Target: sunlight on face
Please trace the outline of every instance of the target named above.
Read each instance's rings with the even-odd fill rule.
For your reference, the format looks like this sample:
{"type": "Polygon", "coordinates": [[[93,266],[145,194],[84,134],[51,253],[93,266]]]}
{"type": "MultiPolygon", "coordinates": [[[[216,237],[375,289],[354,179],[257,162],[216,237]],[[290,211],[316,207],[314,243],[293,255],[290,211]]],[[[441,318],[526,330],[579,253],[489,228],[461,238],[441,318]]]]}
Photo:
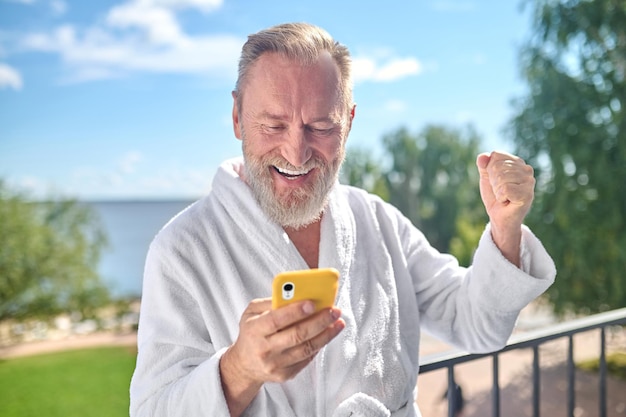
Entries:
{"type": "Polygon", "coordinates": [[[328,54],[322,54],[316,63],[305,65],[299,64],[277,54],[268,54],[260,57],[250,72],[251,76],[245,84],[241,109],[235,108],[233,113],[237,138],[242,139],[245,164],[245,179],[265,212],[271,219],[284,227],[299,229],[320,219],[327,202],[328,196],[339,175],[339,170],[344,158],[346,137],[350,129],[351,117],[341,99],[339,91],[339,74],[336,64],[328,54]]]}
{"type": "MultiPolygon", "coordinates": [[[[319,220],[327,203],[328,195],[337,180],[339,172],[345,153],[342,146],[336,158],[329,163],[325,162],[318,156],[312,157],[304,167],[294,167],[278,155],[257,156],[250,151],[247,140],[243,139],[243,153],[246,171],[246,180],[262,208],[269,218],[284,227],[300,228],[319,220]],[[288,170],[305,170],[314,169],[315,178],[309,183],[297,188],[287,189],[280,192],[275,189],[272,174],[275,166],[288,170]]],[[[245,131],[241,133],[245,138],[245,131]]]]}

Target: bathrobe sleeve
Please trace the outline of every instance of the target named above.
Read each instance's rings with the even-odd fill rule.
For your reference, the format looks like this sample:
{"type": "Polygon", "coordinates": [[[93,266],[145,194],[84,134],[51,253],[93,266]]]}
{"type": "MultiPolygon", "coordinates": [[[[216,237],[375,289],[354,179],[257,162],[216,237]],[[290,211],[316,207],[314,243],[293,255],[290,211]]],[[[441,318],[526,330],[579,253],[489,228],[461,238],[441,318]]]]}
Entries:
{"type": "Polygon", "coordinates": [[[216,350],[208,334],[199,306],[199,302],[181,277],[193,275],[192,266],[170,249],[166,250],[154,241],[147,255],[138,338],[138,354],[136,368],[130,387],[131,394],[130,417],[153,417],[166,416],[170,417],[229,416],[228,409],[221,386],[219,368],[219,360],[225,349],[216,350]]]}
{"type": "Polygon", "coordinates": [[[412,225],[407,219],[400,215],[398,230],[405,253],[407,266],[412,279],[422,327],[428,332],[459,349],[474,353],[492,352],[503,347],[511,334],[521,309],[545,291],[553,283],[556,273],[554,263],[541,243],[527,227],[523,226],[522,249],[522,270],[510,263],[501,253],[491,238],[490,224],[483,233],[470,268],[460,267],[455,257],[440,253],[429,244],[423,234],[412,225]]]}

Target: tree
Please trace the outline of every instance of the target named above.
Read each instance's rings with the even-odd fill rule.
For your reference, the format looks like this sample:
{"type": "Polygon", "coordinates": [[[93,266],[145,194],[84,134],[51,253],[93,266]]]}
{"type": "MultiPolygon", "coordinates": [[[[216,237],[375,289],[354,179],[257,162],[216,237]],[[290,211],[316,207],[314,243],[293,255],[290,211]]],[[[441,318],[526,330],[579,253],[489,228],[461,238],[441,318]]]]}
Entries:
{"type": "Polygon", "coordinates": [[[415,136],[402,128],[385,136],[383,140],[385,158],[390,163],[384,168],[363,150],[349,151],[344,168],[344,181],[376,193],[394,205],[424,233],[434,247],[442,251],[454,253],[462,264],[468,265],[486,221],[486,216],[478,190],[478,173],[474,162],[478,153],[479,137],[470,127],[463,131],[440,126],[428,126],[415,136]]]}
{"type": "Polygon", "coordinates": [[[22,194],[11,190],[0,180],[0,234],[2,241],[0,248],[0,321],[7,319],[46,318],[64,312],[79,312],[88,317],[93,317],[96,309],[104,305],[109,299],[108,289],[101,283],[96,270],[101,250],[107,241],[93,211],[73,200],[60,199],[43,202],[31,202],[22,194]]]}
{"type": "Polygon", "coordinates": [[[350,148],[341,169],[341,182],[361,188],[379,196],[384,200],[388,200],[389,196],[388,190],[384,178],[381,162],[374,159],[369,151],[363,148],[350,148]]]}
{"type": "Polygon", "coordinates": [[[626,216],[626,196],[624,185],[626,178],[626,120],[624,113],[626,94],[626,4],[623,0],[567,1],[538,0],[533,3],[533,35],[521,51],[523,75],[529,87],[529,95],[517,101],[517,114],[509,126],[518,154],[535,167],[538,179],[537,198],[527,221],[540,235],[557,264],[558,278],[547,294],[557,313],[569,311],[585,313],[626,306],[626,234],[624,223],[626,216]]]}
{"type": "MultiPolygon", "coordinates": [[[[464,245],[459,245],[463,237],[457,234],[459,225],[464,221],[466,226],[483,229],[487,217],[478,192],[478,173],[474,162],[478,153],[479,138],[472,128],[462,131],[439,126],[428,126],[416,136],[411,136],[404,128],[383,138],[383,142],[393,161],[385,177],[389,191],[389,201],[403,212],[428,238],[432,245],[441,251],[449,252],[452,239],[456,237],[461,240],[457,244],[457,250],[462,249],[464,245]]],[[[477,239],[463,249],[461,262],[467,264],[477,243],[477,239]]]]}

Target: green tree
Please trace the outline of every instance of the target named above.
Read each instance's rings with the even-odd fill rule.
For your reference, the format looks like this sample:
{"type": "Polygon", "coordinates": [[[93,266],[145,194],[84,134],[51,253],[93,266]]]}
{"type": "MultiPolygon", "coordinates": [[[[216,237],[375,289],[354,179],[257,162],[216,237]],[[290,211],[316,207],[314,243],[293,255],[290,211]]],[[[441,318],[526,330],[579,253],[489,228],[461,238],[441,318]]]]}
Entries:
{"type": "Polygon", "coordinates": [[[452,238],[457,237],[458,241],[455,249],[462,253],[455,253],[464,264],[468,264],[477,240],[463,245],[463,238],[474,234],[470,233],[461,236],[457,232],[462,219],[465,227],[478,228],[483,229],[487,217],[478,192],[478,174],[475,162],[480,141],[475,131],[470,127],[464,130],[459,130],[433,125],[424,128],[421,132],[414,136],[405,129],[401,129],[384,137],[383,142],[392,160],[391,166],[385,176],[389,193],[389,201],[403,212],[426,235],[433,246],[442,251],[450,252],[452,238]]]}
{"type": "Polygon", "coordinates": [[[6,319],[47,318],[62,312],[80,312],[86,317],[93,317],[96,309],[108,302],[109,298],[108,290],[101,282],[96,270],[101,250],[107,241],[93,211],[73,200],[60,199],[43,202],[30,202],[24,194],[11,190],[0,180],[0,234],[2,243],[0,247],[0,321],[6,319]]]}
{"type": "Polygon", "coordinates": [[[374,160],[365,150],[349,150],[343,170],[344,181],[376,193],[394,205],[416,225],[427,237],[433,246],[442,251],[453,253],[464,266],[469,264],[487,218],[478,191],[478,174],[475,164],[480,139],[472,129],[458,130],[440,126],[428,126],[415,136],[403,128],[384,136],[383,141],[386,165],[374,160]]]}
{"type": "Polygon", "coordinates": [[[379,196],[384,200],[388,200],[389,195],[385,181],[381,162],[376,160],[371,156],[371,152],[364,148],[349,148],[346,157],[341,169],[340,182],[361,188],[379,196]]]}
{"type": "Polygon", "coordinates": [[[623,226],[626,215],[626,121],[624,114],[626,95],[626,2],[621,0],[567,1],[538,0],[533,3],[533,33],[521,52],[523,75],[529,87],[527,96],[517,101],[517,114],[511,123],[511,132],[519,155],[535,167],[538,180],[537,199],[527,221],[540,235],[557,264],[559,277],[547,294],[557,312],[572,311],[586,313],[626,306],[626,231],[623,226]]]}

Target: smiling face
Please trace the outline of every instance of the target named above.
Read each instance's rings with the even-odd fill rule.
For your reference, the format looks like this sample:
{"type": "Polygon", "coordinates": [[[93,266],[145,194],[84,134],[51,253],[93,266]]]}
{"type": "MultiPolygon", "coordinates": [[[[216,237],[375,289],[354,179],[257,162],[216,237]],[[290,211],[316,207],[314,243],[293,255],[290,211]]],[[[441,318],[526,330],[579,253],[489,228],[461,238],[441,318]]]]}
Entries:
{"type": "Polygon", "coordinates": [[[329,54],[323,53],[313,65],[303,65],[275,53],[265,53],[255,62],[241,92],[241,108],[237,107],[236,96],[233,111],[235,136],[243,141],[243,152],[246,168],[245,179],[268,216],[284,227],[300,228],[319,219],[326,204],[328,193],[336,181],[345,152],[345,143],[351,124],[354,109],[347,109],[341,100],[339,84],[339,70],[329,54]]]}

